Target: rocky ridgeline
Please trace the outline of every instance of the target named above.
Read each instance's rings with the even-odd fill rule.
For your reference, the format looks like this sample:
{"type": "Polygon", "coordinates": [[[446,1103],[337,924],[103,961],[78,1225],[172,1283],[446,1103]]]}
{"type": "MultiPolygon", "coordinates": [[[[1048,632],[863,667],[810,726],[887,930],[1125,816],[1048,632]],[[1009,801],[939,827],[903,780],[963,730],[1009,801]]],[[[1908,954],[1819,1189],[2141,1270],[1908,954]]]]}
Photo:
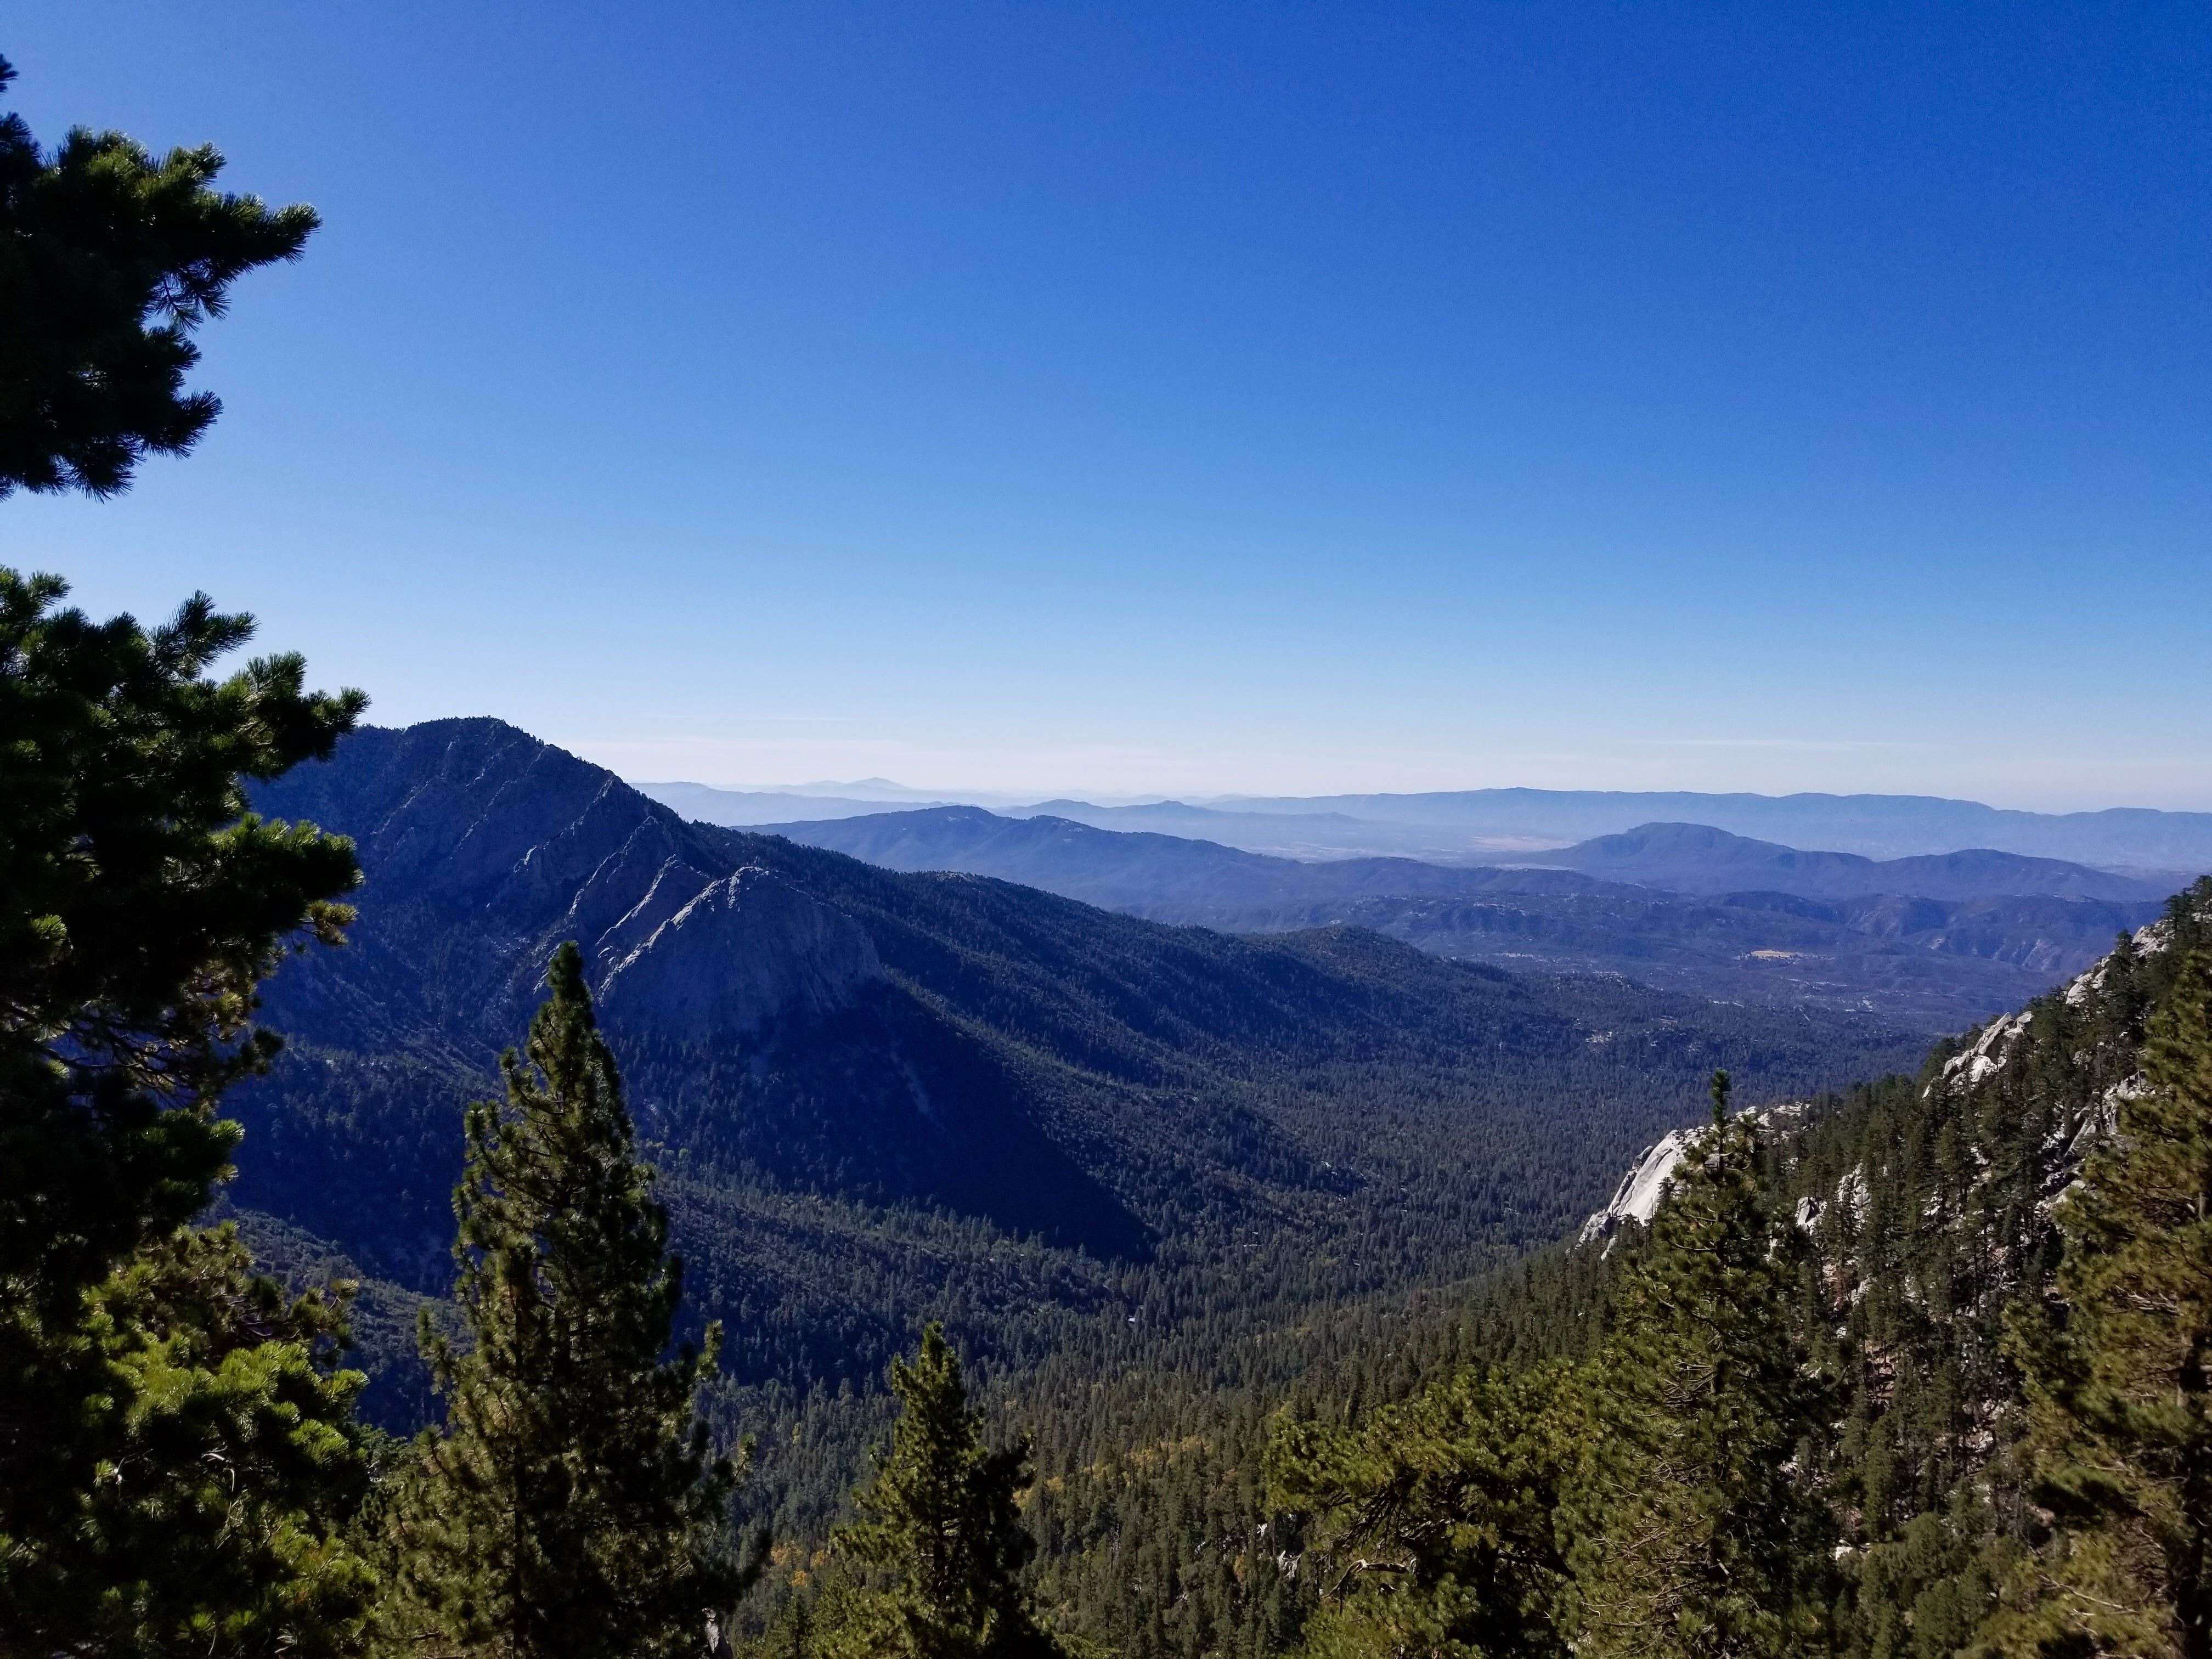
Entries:
{"type": "MultiPolygon", "coordinates": [[[[698,1040],[757,1032],[783,1012],[817,1017],[842,1007],[884,971],[867,933],[849,917],[763,868],[740,866],[714,839],[598,768],[494,720],[461,720],[357,733],[339,762],[302,767],[258,798],[267,816],[319,820],[354,836],[366,874],[355,949],[370,958],[405,955],[376,980],[401,1006],[419,1005],[426,1024],[450,1030],[457,1012],[497,1046],[520,1029],[550,951],[565,939],[579,940],[611,1026],[636,1032],[698,1040]]],[[[327,1036],[331,966],[309,961],[271,988],[273,1018],[313,1009],[299,1024],[327,1036]]]]}

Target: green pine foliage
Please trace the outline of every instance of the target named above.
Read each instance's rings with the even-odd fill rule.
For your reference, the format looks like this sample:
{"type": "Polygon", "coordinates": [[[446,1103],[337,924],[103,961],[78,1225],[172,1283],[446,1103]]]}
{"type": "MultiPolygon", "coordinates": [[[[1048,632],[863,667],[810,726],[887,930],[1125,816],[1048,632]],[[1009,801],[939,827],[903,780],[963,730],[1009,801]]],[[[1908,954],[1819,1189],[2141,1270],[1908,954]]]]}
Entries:
{"type": "MultiPolygon", "coordinates": [[[[0,1650],[138,1655],[326,1654],[350,1641],[372,1583],[344,1532],[368,1472],[352,1408],[363,1378],[336,1369],[343,1297],[287,1297],[256,1274],[233,1231],[191,1230],[224,1178],[240,1128],[217,1113],[229,1087],[265,1069],[279,1044],[254,1022],[259,986],[291,949],[341,940],[359,870],[348,842],[249,813],[244,788],[330,753],[366,706],[360,692],[309,693],[299,656],[265,657],[220,680],[208,666],[251,638],[253,623],[196,595],[162,628],[61,608],[62,580],[0,568],[0,1650]]],[[[212,396],[181,391],[198,352],[189,337],[248,269],[297,256],[315,216],[210,190],[222,158],[208,148],[155,159],[122,135],[76,131],[48,157],[15,114],[0,116],[0,493],[76,489],[100,497],[124,489],[143,454],[185,453],[219,410],[212,396]]]]}
{"type": "Polygon", "coordinates": [[[362,1476],[349,1417],[357,1382],[334,1373],[331,1306],[282,1307],[230,1238],[188,1231],[225,1177],[240,1128],[217,1114],[225,1091],[269,1065],[278,1040],[254,1024],[259,984],[292,950],[340,941],[357,872],[351,845],[307,825],[264,823],[246,811],[244,786],[328,753],[365,706],[360,693],[309,693],[298,656],[264,657],[219,680],[208,665],[251,637],[253,623],[196,597],[159,629],[60,608],[64,583],[0,568],[0,1646],[206,1654],[318,1647],[356,1613],[361,1581],[334,1540],[362,1476]],[[146,1559],[152,1535],[177,1571],[146,1559]]]}
{"type": "MultiPolygon", "coordinates": [[[[211,146],[173,149],[160,159],[125,135],[75,128],[51,155],[43,153],[19,114],[0,115],[0,499],[18,489],[110,495],[125,488],[144,454],[185,454],[221,411],[213,394],[184,392],[183,378],[199,358],[191,332],[207,318],[222,314],[234,281],[258,266],[296,258],[319,220],[306,205],[271,210],[257,198],[211,189],[224,160],[211,146]]],[[[0,91],[15,73],[0,58],[0,91]]]]}
{"type": "Polygon", "coordinates": [[[2032,1498],[2049,1516],[2039,1547],[2019,1563],[1986,1635],[1985,1650],[2000,1654],[2120,1654],[2191,1659],[2212,1654],[2212,959],[2198,954],[2184,965],[2174,994],[2151,1020],[2140,1085],[2115,1091],[2113,1132],[2054,1213],[2065,1251],[2052,1286],[2050,1310],[2024,1304],[2011,1321],[2015,1356],[2026,1376],[2032,1498]]]}
{"type": "Polygon", "coordinates": [[[1727,1074],[1714,1078],[1714,1125],[1688,1148],[1645,1243],[1622,1275],[1613,1335],[1589,1375],[1583,1457],[1559,1517],[1571,1572],[1576,1652],[1590,1659],[1677,1656],[1734,1659],[1796,1652],[1820,1635],[1829,1526],[1826,1508],[1808,1480],[1813,1452],[1830,1416],[1829,1390],[1814,1373],[1795,1313],[1794,1230],[1777,1220],[1759,1182],[1759,1130],[1752,1115],[1726,1116],[1727,1074]]]}
{"type": "Polygon", "coordinates": [[[1022,1522],[1019,1501],[1034,1480],[1027,1437],[994,1451],[985,1443],[981,1414],[970,1407],[959,1358],[939,1326],[931,1323],[914,1360],[894,1359],[889,1382],[899,1410],[888,1449],[854,1504],[860,1517],[832,1533],[832,1553],[857,1569],[853,1583],[836,1586],[824,1599],[821,1651],[828,1655],[911,1655],[915,1659],[1045,1659],[1060,1650],[1032,1617],[1022,1574],[1037,1547],[1022,1522]]]}
{"type": "Polygon", "coordinates": [[[1577,1456],[1571,1368],[1555,1362],[1518,1370],[1468,1368],[1403,1404],[1382,1408],[1357,1425],[1286,1424],[1272,1449],[1271,1499],[1278,1510],[1314,1517],[1305,1540],[1308,1569],[1322,1577],[1322,1607],[1307,1629],[1303,1651],[1313,1659],[1384,1659],[1417,1654],[1443,1659],[1565,1659],[1571,1650],[1565,1620],[1568,1574],[1557,1525],[1561,1486],[1577,1456]]]}
{"type": "MultiPolygon", "coordinates": [[[[337,943],[352,914],[339,902],[360,878],[349,842],[249,814],[244,788],[329,753],[366,706],[361,693],[308,693],[296,654],[262,659],[218,681],[206,669],[252,636],[252,623],[196,596],[163,628],[62,609],[63,580],[0,568],[0,1650],[136,1654],[324,1653],[356,1621],[368,1581],[341,1536],[366,1471],[351,1407],[362,1379],[335,1370],[341,1301],[284,1298],[254,1274],[234,1234],[188,1230],[228,1173],[240,1126],[216,1115],[226,1090],[267,1067],[277,1039],[253,1024],[259,984],[300,941],[337,943]]],[[[76,131],[48,157],[14,113],[0,116],[0,492],[122,489],[143,453],[185,453],[219,412],[213,397],[181,391],[198,353],[189,337],[248,269],[298,255],[315,216],[209,189],[222,160],[210,148],[155,158],[120,134],[76,131]]]]}
{"type": "Polygon", "coordinates": [[[1303,1650],[1315,1659],[1527,1655],[1774,1655],[1801,1652],[1823,1638],[1831,1517],[1814,1472],[1833,1403],[1796,1322],[1802,1246],[1773,1210],[1755,1118],[1726,1116],[1723,1073],[1715,1078],[1715,1126],[1689,1146],[1648,1236],[1613,1261],[1595,1250],[1509,1273],[1462,1339],[1488,1356],[1350,1429],[1291,1425],[1277,1435],[1273,1502],[1303,1522],[1321,1597],[1303,1650]]]}
{"type": "Polygon", "coordinates": [[[343,1300],[315,1292],[288,1302],[252,1266],[232,1229],[179,1230],[140,1250],[88,1295],[72,1334],[84,1396],[64,1447],[76,1478],[39,1480],[8,1492],[8,1533],[0,1538],[0,1650],[146,1656],[288,1654],[307,1658],[350,1652],[375,1583],[345,1525],[368,1488],[370,1454],[352,1416],[362,1376],[332,1364],[344,1332],[343,1300]]]}
{"type": "Polygon", "coordinates": [[[666,1217],[652,1196],[653,1176],[633,1155],[632,1131],[612,1058],[597,1030],[578,949],[568,944],[556,952],[524,1059],[506,1056],[507,1105],[478,1102],[466,1115],[466,1171],[456,1193],[458,1302],[471,1341],[465,1348],[445,1338],[425,1312],[421,1340],[448,1409],[444,1432],[425,1434],[386,1515],[393,1583],[378,1621],[386,1650],[537,1659],[632,1659],[696,1651],[708,1615],[726,1616],[759,1569],[738,1564],[726,1546],[727,1504],[738,1473],[731,1459],[716,1456],[693,1402],[714,1374],[717,1329],[667,1358],[681,1295],[681,1266],[666,1253],[666,1217]]]}
{"type": "Polygon", "coordinates": [[[353,913],[339,901],[359,880],[352,845],[305,824],[264,823],[248,811],[243,786],[328,755],[367,706],[362,693],[308,693],[299,655],[266,657],[219,681],[207,667],[252,637],[253,622],[195,595],[167,625],[147,630],[127,615],[100,623],[58,605],[68,589],[58,577],[0,571],[0,1083],[12,1105],[0,1128],[0,1279],[28,1303],[62,1308],[136,1248],[187,1222],[204,1207],[240,1133],[214,1111],[228,1088],[266,1067],[279,1041],[252,1024],[258,985],[301,939],[337,944],[353,913]]]}

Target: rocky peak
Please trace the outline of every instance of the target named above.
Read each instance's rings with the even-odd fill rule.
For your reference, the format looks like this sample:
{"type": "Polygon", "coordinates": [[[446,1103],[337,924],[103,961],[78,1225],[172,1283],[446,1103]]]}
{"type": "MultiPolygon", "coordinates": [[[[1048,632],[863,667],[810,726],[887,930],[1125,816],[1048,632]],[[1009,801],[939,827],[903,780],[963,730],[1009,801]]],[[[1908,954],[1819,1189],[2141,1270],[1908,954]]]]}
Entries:
{"type": "MultiPolygon", "coordinates": [[[[757,1032],[775,1017],[819,1017],[849,1006],[864,987],[887,978],[873,943],[857,922],[765,869],[750,865],[722,879],[709,882],[655,924],[622,930],[629,948],[614,947],[598,994],[611,1024],[696,1042],[757,1032]]],[[[653,905],[650,893],[639,911],[653,905]]]]}

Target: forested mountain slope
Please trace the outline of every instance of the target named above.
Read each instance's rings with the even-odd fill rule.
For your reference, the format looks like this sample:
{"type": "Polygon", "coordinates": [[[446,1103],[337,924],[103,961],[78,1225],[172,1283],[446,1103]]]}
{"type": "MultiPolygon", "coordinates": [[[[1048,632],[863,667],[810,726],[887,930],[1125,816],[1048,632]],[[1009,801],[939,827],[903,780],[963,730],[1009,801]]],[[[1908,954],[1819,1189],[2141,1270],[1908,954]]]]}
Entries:
{"type": "Polygon", "coordinates": [[[897,874],[781,840],[687,823],[605,773],[495,720],[359,732],[326,764],[304,766],[259,797],[262,810],[353,834],[367,874],[350,945],[292,963],[270,988],[268,1019],[293,1040],[275,1075],[237,1097],[248,1129],[234,1200],[333,1241],[369,1271],[419,1288],[442,1279],[461,1098],[487,1088],[491,1059],[520,1032],[545,954],[563,938],[580,940],[643,1133],[658,1145],[704,1316],[731,1314],[736,1360],[750,1376],[871,1376],[923,1305],[965,1296],[1002,1332],[1041,1308],[1103,1307],[1124,1270],[1199,1273],[1228,1304],[1338,1293],[1462,1274],[1490,1251],[1551,1236],[1588,1205],[1626,1152],[1683,1112],[1712,1065],[1737,1067],[1753,1093],[1796,1091],[1884,1067],[1907,1045],[1866,1020],[1711,1006],[1613,981],[1526,979],[1439,960],[1356,929],[1257,941],[1151,924],[993,880],[897,874]]]}
{"type": "MultiPolygon", "coordinates": [[[[1966,1650],[1998,1610],[1997,1589],[2052,1523],[2027,1458],[2028,1402],[2019,1364],[2069,1311],[2052,1298],[2063,1241],[2053,1212],[2096,1151],[2115,1146],[2128,1103],[2146,1098],[2145,1035],[2212,948],[2212,880],[2178,896],[2163,916],[2060,990],[1934,1051],[1917,1079],[1891,1078],[1768,1117],[1761,1182],[1776,1236],[1796,1231],[1809,1243],[1795,1321],[1817,1370],[1839,1384],[1840,1412],[1832,1438],[1811,1447],[1801,1476],[1822,1496],[1834,1520],[1838,1648],[1849,1655],[1940,1656],[1966,1650]]],[[[1639,1160],[1637,1198],[1592,1218],[1581,1243],[1480,1287],[1464,1319],[1392,1352],[1400,1379],[1408,1348],[1428,1350],[1419,1370],[1432,1389],[1466,1361],[1519,1368],[1548,1358],[1584,1358],[1614,1321],[1613,1289],[1645,1238],[1638,1222],[1667,1203],[1665,1165],[1680,1137],[1639,1160]]]]}
{"type": "Polygon", "coordinates": [[[1962,1641],[1984,1599],[2035,1525],[2017,1443],[2027,1424],[2020,1378],[2001,1336],[2008,1309],[2039,1313],[2059,1256],[2051,1211],[2094,1146],[2114,1133],[2116,1103],[2143,1085],[2142,1048],[2151,1017],[2175,993],[2178,975],[2212,943],[2212,881],[2181,894],[2164,916],[2066,987],[1937,1052],[1915,1087],[1869,1087],[1777,1148],[1773,1186],[1814,1238],[1822,1271],[1810,1318],[1840,1322],[1829,1358],[1849,1379],[1850,1415],[1837,1457],[1850,1508],[1855,1607],[1846,1633],[1857,1653],[1947,1651],[1962,1641]]]}

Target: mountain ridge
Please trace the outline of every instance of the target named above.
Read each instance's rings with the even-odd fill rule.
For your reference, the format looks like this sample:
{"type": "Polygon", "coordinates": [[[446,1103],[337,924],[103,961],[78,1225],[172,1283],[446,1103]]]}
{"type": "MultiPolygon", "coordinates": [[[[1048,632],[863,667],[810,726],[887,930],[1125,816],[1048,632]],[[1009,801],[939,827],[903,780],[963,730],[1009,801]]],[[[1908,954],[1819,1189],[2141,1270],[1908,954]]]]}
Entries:
{"type": "MultiPolygon", "coordinates": [[[[2095,957],[2115,935],[2154,915],[2162,890],[2077,866],[1991,854],[1996,871],[2062,876],[2077,890],[2141,892],[2134,900],[2053,899],[2033,894],[1937,901],[1870,892],[1827,901],[1757,890],[1678,896],[1629,880],[1650,868],[1587,872],[1543,864],[1442,866],[1404,859],[1286,860],[1178,836],[1103,829],[1051,817],[1014,817],[959,805],[768,827],[768,831],[905,871],[952,868],[1028,884],[1152,920],[1260,934],[1341,924],[1367,927],[1443,957],[1534,970],[1615,974],[1705,996],[1873,1010],[1934,1035],[2025,1001],[2095,957]]],[[[1773,854],[1822,873],[1813,891],[1841,887],[1835,869],[1887,870],[1850,855],[1805,854],[1727,837],[1759,857],[1729,867],[1744,883],[1786,880],[1773,854]]],[[[2003,886],[1983,864],[1981,884],[2003,886]]]]}
{"type": "Polygon", "coordinates": [[[2141,902],[2161,902],[2172,886],[2062,860],[1980,848],[1879,860],[1848,852],[1800,848],[1747,837],[1706,824],[1654,822],[1547,854],[1537,862],[1698,896],[1766,890],[1814,899],[1887,896],[1940,899],[2036,896],[2141,902]]]}
{"type": "Polygon", "coordinates": [[[1819,844],[1877,858],[1936,854],[1972,847],[2083,862],[2195,872],[2212,866],[2212,813],[2123,806],[2066,813],[2045,813],[1935,796],[1808,792],[1774,797],[1753,793],[1558,791],[1512,787],[1480,790],[1303,797],[1235,797],[1208,804],[1246,813],[1336,811],[1385,823],[1476,824],[1492,833],[1556,836],[1560,844],[1623,832],[1643,822],[1697,822],[1762,840],[1796,825],[1809,830],[1784,844],[1819,844]]]}

